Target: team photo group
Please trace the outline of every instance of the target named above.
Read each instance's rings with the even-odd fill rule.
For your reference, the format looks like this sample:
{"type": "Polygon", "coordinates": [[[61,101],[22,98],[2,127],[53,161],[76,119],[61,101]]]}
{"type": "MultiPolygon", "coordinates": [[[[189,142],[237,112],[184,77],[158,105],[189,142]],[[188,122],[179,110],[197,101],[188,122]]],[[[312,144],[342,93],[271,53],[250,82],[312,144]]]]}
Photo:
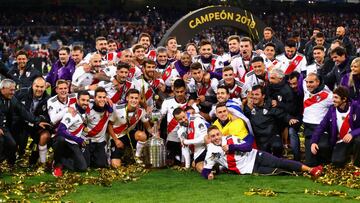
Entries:
{"type": "Polygon", "coordinates": [[[308,41],[300,41],[298,32],[289,33],[290,37],[282,41],[274,37],[277,31],[268,26],[261,30],[263,37],[258,43],[248,36],[230,35],[222,39],[227,45],[228,52],[220,52],[211,39],[203,39],[179,46],[175,35],[168,37],[163,46],[154,47],[151,33],[141,33],[130,47],[119,47],[116,40],[98,35],[93,43],[96,50],[86,53],[83,47],[78,45],[61,46],[57,51],[57,59],[45,74],[34,65],[28,52],[22,49],[15,53],[13,66],[8,70],[1,69],[0,96],[0,161],[11,169],[18,167],[19,161],[25,157],[26,151],[30,151],[30,155],[26,157],[29,166],[35,169],[49,164],[54,177],[62,177],[64,170],[83,172],[91,168],[119,168],[134,163],[145,166],[148,161],[150,140],[157,141],[162,144],[156,152],[150,150],[151,155],[162,159],[149,162],[163,162],[162,166],[177,166],[196,171],[205,178],[211,180],[216,176],[223,173],[276,175],[286,173],[305,173],[317,178],[323,174],[323,166],[330,164],[339,169],[350,163],[360,168],[360,59],[357,55],[355,46],[348,36],[348,28],[338,24],[334,38],[325,35],[320,28],[313,28],[308,41]]]}

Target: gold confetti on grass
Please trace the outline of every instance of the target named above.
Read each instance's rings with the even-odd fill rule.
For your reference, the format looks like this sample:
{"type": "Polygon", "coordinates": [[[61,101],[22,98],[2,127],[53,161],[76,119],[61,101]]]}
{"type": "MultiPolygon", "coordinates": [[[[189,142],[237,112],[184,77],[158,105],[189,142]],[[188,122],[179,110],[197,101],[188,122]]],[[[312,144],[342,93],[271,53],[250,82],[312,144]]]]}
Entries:
{"type": "Polygon", "coordinates": [[[110,187],[114,181],[127,182],[135,181],[148,172],[148,170],[138,166],[139,165],[130,165],[126,167],[121,167],[118,169],[99,169],[95,170],[99,175],[89,175],[89,173],[85,173],[65,172],[63,176],[55,179],[54,181],[41,182],[34,185],[29,185],[25,184],[25,179],[34,176],[39,176],[43,173],[31,172],[19,172],[13,173],[12,181],[7,182],[3,180],[0,180],[0,202],[28,202],[30,198],[37,199],[44,201],[60,201],[63,196],[76,191],[77,186],[82,185],[97,185],[110,187]]]}
{"type": "Polygon", "coordinates": [[[254,188],[250,188],[249,191],[244,192],[244,195],[251,196],[256,195],[268,197],[273,197],[277,196],[277,193],[270,189],[254,188]]]}

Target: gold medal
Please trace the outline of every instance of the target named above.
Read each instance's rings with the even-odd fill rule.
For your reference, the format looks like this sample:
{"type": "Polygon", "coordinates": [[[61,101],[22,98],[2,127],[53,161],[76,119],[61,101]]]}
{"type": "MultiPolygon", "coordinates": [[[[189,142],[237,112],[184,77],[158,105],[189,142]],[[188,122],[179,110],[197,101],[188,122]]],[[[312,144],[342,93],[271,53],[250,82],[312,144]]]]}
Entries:
{"type": "Polygon", "coordinates": [[[89,131],[90,130],[86,127],[84,127],[83,130],[83,132],[88,133],[89,131]]]}
{"type": "Polygon", "coordinates": [[[159,98],[159,95],[155,95],[154,98],[156,100],[160,99],[159,98]]]}

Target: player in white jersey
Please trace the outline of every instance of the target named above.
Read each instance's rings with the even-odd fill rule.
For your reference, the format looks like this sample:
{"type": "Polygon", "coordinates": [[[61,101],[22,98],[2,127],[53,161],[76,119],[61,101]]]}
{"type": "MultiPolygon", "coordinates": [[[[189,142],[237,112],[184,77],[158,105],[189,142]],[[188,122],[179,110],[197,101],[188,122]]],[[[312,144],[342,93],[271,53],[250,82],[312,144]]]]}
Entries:
{"type": "Polygon", "coordinates": [[[251,92],[251,88],[256,85],[266,86],[268,83],[268,73],[267,73],[263,58],[261,57],[254,57],[251,62],[251,66],[253,67],[253,70],[247,73],[245,77],[245,81],[243,90],[244,92],[244,94],[247,94],[250,90],[251,92]]]}
{"type": "MultiPolygon", "coordinates": [[[[254,51],[253,50],[253,43],[250,37],[242,37],[240,40],[240,54],[243,65],[246,71],[246,73],[253,70],[253,67],[251,66],[251,62],[255,57],[260,56],[265,60],[266,56],[263,54],[258,54],[254,51]]],[[[241,77],[241,81],[244,81],[243,77],[242,79],[241,77]]]]}
{"type": "Polygon", "coordinates": [[[106,89],[99,87],[95,91],[94,103],[90,105],[90,111],[86,115],[86,128],[83,128],[84,134],[89,142],[86,146],[84,154],[88,166],[98,168],[102,168],[107,167],[108,161],[106,151],[106,135],[107,125],[113,111],[113,107],[108,104],[106,89]]]}
{"type": "Polygon", "coordinates": [[[82,64],[89,64],[91,59],[94,54],[100,54],[101,56],[101,65],[107,66],[108,65],[112,65],[116,64],[119,60],[116,52],[109,52],[108,49],[108,43],[105,37],[97,37],[95,41],[96,52],[93,52],[86,55],[84,59],[79,63],[82,64]]]}
{"type": "Polygon", "coordinates": [[[72,105],[74,112],[66,112],[59,125],[57,135],[59,135],[55,137],[54,148],[54,152],[53,175],[57,177],[62,176],[62,168],[64,167],[71,170],[80,171],[85,171],[87,168],[87,164],[84,156],[83,155],[82,150],[86,144],[85,138],[82,133],[85,126],[86,111],[89,110],[88,104],[89,106],[90,94],[86,91],[81,91],[78,93],[77,102],[72,105]]]}
{"type": "Polygon", "coordinates": [[[133,55],[134,59],[133,61],[134,65],[138,67],[140,69],[142,69],[145,58],[146,60],[145,55],[145,47],[140,44],[136,44],[131,48],[133,55]]]}
{"type": "Polygon", "coordinates": [[[56,83],[55,92],[56,90],[57,95],[54,96],[49,99],[48,98],[47,104],[48,114],[50,118],[51,124],[56,127],[59,123],[67,111],[69,106],[76,103],[76,94],[69,94],[69,86],[67,81],[63,80],[58,80],[56,83]]]}
{"type": "Polygon", "coordinates": [[[197,62],[201,64],[202,65],[202,69],[209,74],[210,78],[216,78],[221,81],[222,74],[223,62],[221,57],[217,55],[213,54],[213,50],[212,47],[211,42],[206,40],[202,40],[199,44],[199,53],[201,54],[193,58],[193,62],[197,62]]]}
{"type": "Polygon", "coordinates": [[[85,64],[81,66],[77,67],[72,77],[71,90],[71,92],[76,92],[82,90],[95,90],[97,86],[97,84],[93,84],[95,72],[99,71],[100,67],[101,60],[101,56],[98,54],[96,54],[92,56],[92,57],[89,64],[85,64]]]}
{"type": "Polygon", "coordinates": [[[241,82],[236,78],[235,77],[233,69],[233,67],[229,66],[225,66],[222,73],[222,77],[223,79],[219,81],[219,86],[225,86],[229,89],[230,93],[230,98],[232,99],[234,98],[241,99],[246,97],[246,94],[244,90],[243,92],[244,85],[245,84],[241,82]]]}
{"type": "Polygon", "coordinates": [[[306,74],[312,72],[316,73],[320,75],[325,75],[328,73],[326,69],[325,71],[324,65],[325,61],[325,48],[322,46],[318,46],[318,45],[313,47],[313,51],[312,52],[314,60],[314,63],[311,64],[306,67],[306,74]]]}
{"type": "Polygon", "coordinates": [[[270,42],[270,43],[265,44],[264,49],[264,54],[266,57],[264,61],[265,66],[267,71],[269,72],[274,68],[278,67],[280,65],[278,60],[275,57],[276,50],[276,46],[275,44],[270,42]]]}
{"type": "Polygon", "coordinates": [[[191,97],[191,99],[194,99],[196,104],[198,104],[201,108],[201,112],[207,114],[211,109],[212,104],[216,102],[216,92],[218,84],[218,80],[215,78],[210,79],[206,78],[205,77],[205,72],[202,68],[201,64],[197,62],[195,62],[190,66],[190,70],[192,77],[187,85],[189,93],[190,93],[191,97]]]}
{"type": "Polygon", "coordinates": [[[158,92],[164,92],[165,90],[165,86],[164,82],[160,79],[156,78],[155,63],[155,62],[148,59],[145,59],[144,64],[143,75],[140,77],[133,80],[136,89],[139,90],[141,97],[141,105],[145,108],[148,113],[151,112],[154,108],[156,104],[155,103],[158,96],[158,92]]]}
{"type": "Polygon", "coordinates": [[[312,162],[311,155],[312,157],[311,150],[311,143],[310,143],[313,132],[320,123],[322,119],[323,119],[332,103],[332,93],[327,86],[322,83],[319,77],[316,73],[310,72],[305,79],[305,82],[303,83],[304,97],[303,123],[304,123],[305,147],[305,159],[307,164],[313,165],[317,163],[312,162]]]}
{"type": "Polygon", "coordinates": [[[186,111],[180,107],[174,109],[173,114],[174,117],[179,124],[180,128],[177,133],[181,141],[182,147],[182,155],[185,159],[185,167],[190,169],[190,160],[194,160],[196,171],[201,172],[203,168],[203,162],[205,158],[206,152],[205,137],[207,134],[207,130],[206,121],[200,116],[199,116],[184,112],[186,111]],[[189,159],[192,157],[194,159],[189,159]]]}
{"type": "Polygon", "coordinates": [[[276,58],[279,62],[279,63],[278,67],[282,70],[284,71],[285,75],[289,75],[291,72],[296,71],[300,73],[305,70],[306,70],[307,61],[305,56],[297,52],[296,43],[293,39],[287,39],[285,43],[285,52],[282,54],[277,56],[276,58]]]}
{"type": "MultiPolygon", "coordinates": [[[[176,120],[173,116],[173,112],[176,108],[180,107],[184,109],[189,105],[188,101],[186,97],[186,86],[184,80],[180,79],[174,80],[174,97],[169,98],[163,101],[161,108],[161,116],[162,118],[166,116],[167,124],[167,149],[169,152],[168,158],[175,162],[175,158],[180,161],[181,154],[180,141],[177,135],[177,132],[180,126],[176,120]]],[[[195,104],[189,104],[194,108],[196,113],[199,113],[199,110],[195,104]]],[[[160,132],[160,124],[158,127],[160,132]]],[[[161,118],[159,122],[161,124],[161,118]]]]}
{"type": "Polygon", "coordinates": [[[207,151],[203,169],[201,174],[205,178],[210,180],[214,179],[214,174],[212,171],[213,166],[217,163],[234,173],[239,174],[277,174],[283,172],[307,172],[316,177],[320,176],[322,172],[322,166],[311,168],[299,162],[278,158],[266,152],[260,151],[252,148],[252,141],[246,141],[234,136],[223,136],[219,129],[215,126],[211,126],[208,130],[208,135],[211,142],[207,147],[207,151]]]}
{"type": "Polygon", "coordinates": [[[147,33],[141,33],[139,36],[138,40],[138,44],[141,44],[145,49],[145,56],[150,59],[155,61],[156,59],[157,53],[156,55],[156,50],[152,49],[150,49],[151,45],[151,36],[147,33]]]}
{"type": "Polygon", "coordinates": [[[108,127],[108,132],[112,138],[111,143],[111,166],[115,168],[119,167],[121,163],[126,148],[130,147],[134,151],[136,146],[136,151],[135,155],[136,159],[140,159],[141,151],[146,140],[147,136],[145,132],[141,130],[134,131],[140,121],[144,126],[148,133],[153,134],[153,130],[150,125],[149,120],[144,109],[140,107],[139,103],[140,101],[140,94],[138,90],[134,89],[130,89],[126,95],[127,104],[116,105],[114,108],[114,112],[110,119],[108,127]]]}
{"type": "Polygon", "coordinates": [[[231,65],[230,64],[232,60],[232,56],[233,57],[240,54],[240,37],[237,35],[230,35],[227,40],[229,51],[228,53],[224,53],[222,56],[222,59],[225,66],[231,65]]]}
{"type": "Polygon", "coordinates": [[[130,66],[129,64],[121,62],[117,64],[117,69],[116,74],[113,78],[111,82],[107,82],[103,81],[99,82],[99,87],[104,87],[108,95],[108,99],[109,97],[113,104],[122,104],[126,102],[125,100],[125,96],[128,91],[133,88],[135,88],[135,86],[132,81],[128,81],[128,77],[130,66]]]}

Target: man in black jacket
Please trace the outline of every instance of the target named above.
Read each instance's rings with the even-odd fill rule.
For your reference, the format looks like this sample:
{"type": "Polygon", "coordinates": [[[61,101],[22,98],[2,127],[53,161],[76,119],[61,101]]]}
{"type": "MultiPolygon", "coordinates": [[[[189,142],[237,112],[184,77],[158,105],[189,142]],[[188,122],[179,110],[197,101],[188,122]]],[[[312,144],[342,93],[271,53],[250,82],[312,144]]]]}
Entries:
{"type": "MultiPolygon", "coordinates": [[[[31,145],[32,153],[30,157],[29,164],[35,164],[40,154],[40,162],[43,163],[46,161],[47,145],[48,140],[49,142],[50,136],[49,129],[45,130],[36,126],[34,126],[25,121],[20,117],[16,117],[14,120],[14,137],[18,145],[18,151],[20,156],[24,154],[26,146],[28,139],[28,135],[31,135],[33,141],[31,145]],[[15,126],[24,126],[24,128],[18,128],[15,126]]],[[[50,122],[50,120],[47,111],[47,102],[49,95],[45,92],[46,82],[44,78],[38,77],[33,81],[32,87],[28,88],[23,88],[15,93],[15,97],[34,115],[40,117],[42,121],[50,122]]]]}
{"type": "Polygon", "coordinates": [[[22,118],[35,126],[39,125],[38,126],[44,129],[50,124],[40,121],[40,118],[36,117],[28,111],[26,109],[14,96],[16,83],[9,79],[5,79],[0,82],[0,162],[6,158],[8,159],[8,164],[13,165],[15,164],[16,156],[16,143],[12,135],[12,131],[11,126],[14,115],[20,115],[22,118]]]}
{"type": "Polygon", "coordinates": [[[352,56],[356,55],[356,49],[354,45],[351,41],[349,37],[347,36],[346,35],[346,31],[344,26],[338,26],[336,30],[336,37],[330,40],[332,41],[336,40],[340,40],[342,42],[343,46],[346,50],[346,53],[349,55],[347,56],[352,56]]]}
{"type": "Polygon", "coordinates": [[[341,47],[336,47],[335,49],[331,50],[330,55],[335,64],[331,71],[324,77],[325,83],[326,85],[330,87],[339,86],[341,81],[341,78],[345,75],[351,71],[350,68],[351,63],[354,58],[355,57],[350,56],[346,53],[346,49],[340,46],[341,47]]]}
{"type": "Polygon", "coordinates": [[[264,38],[255,46],[255,50],[264,50],[265,46],[267,43],[271,43],[275,44],[275,47],[276,55],[280,54],[284,52],[284,47],[283,43],[276,38],[274,36],[274,32],[272,28],[270,27],[265,27],[264,30],[263,35],[264,33],[264,38]]]}
{"type": "Polygon", "coordinates": [[[28,61],[27,53],[25,51],[21,50],[16,53],[16,63],[13,68],[9,70],[8,74],[12,80],[16,82],[18,89],[31,86],[34,79],[42,75],[41,74],[37,69],[36,69],[29,64],[28,61]]]}
{"type": "Polygon", "coordinates": [[[285,111],[279,108],[275,107],[271,107],[271,103],[269,100],[265,100],[265,88],[258,85],[252,86],[252,98],[253,102],[248,102],[244,108],[244,112],[246,116],[250,119],[254,133],[255,137],[256,144],[259,149],[273,154],[276,156],[280,157],[282,156],[283,146],[278,126],[279,122],[284,122],[292,125],[300,121],[290,117],[285,111]]]}

